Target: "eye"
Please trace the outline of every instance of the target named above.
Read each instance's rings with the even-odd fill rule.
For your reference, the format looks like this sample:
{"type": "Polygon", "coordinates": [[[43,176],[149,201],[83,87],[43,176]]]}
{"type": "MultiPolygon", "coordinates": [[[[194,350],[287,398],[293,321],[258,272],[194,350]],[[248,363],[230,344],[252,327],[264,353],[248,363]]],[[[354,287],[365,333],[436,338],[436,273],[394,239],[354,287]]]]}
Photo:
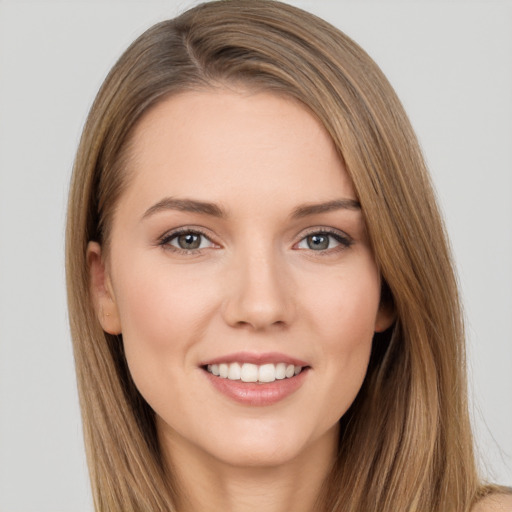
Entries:
{"type": "Polygon", "coordinates": [[[165,247],[180,251],[197,251],[205,248],[214,247],[215,245],[207,236],[200,232],[192,230],[181,230],[181,231],[168,234],[161,239],[160,244],[165,247]]]}
{"type": "Polygon", "coordinates": [[[336,232],[325,232],[321,231],[317,232],[311,233],[304,237],[297,245],[297,249],[307,249],[319,252],[339,248],[349,247],[352,242],[348,237],[336,232]]]}

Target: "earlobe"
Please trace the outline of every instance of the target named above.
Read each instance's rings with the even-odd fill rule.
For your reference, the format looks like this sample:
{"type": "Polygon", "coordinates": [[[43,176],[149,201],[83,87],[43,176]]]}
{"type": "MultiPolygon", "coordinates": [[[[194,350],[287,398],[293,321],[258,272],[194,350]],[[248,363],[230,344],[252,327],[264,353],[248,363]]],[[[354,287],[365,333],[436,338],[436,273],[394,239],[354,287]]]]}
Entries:
{"type": "Polygon", "coordinates": [[[393,306],[388,304],[381,304],[378,311],[376,319],[374,331],[377,333],[382,332],[388,329],[394,322],[396,318],[395,310],[393,306]]]}
{"type": "Polygon", "coordinates": [[[119,314],[115,299],[109,274],[106,268],[105,262],[102,256],[102,250],[100,244],[96,242],[89,242],[87,248],[87,260],[89,272],[89,284],[94,307],[99,321],[104,331],[110,334],[118,335],[122,332],[119,314]]]}
{"type": "Polygon", "coordinates": [[[395,322],[396,318],[396,311],[393,299],[387,285],[383,285],[381,293],[381,298],[378,312],[376,318],[374,331],[377,333],[382,332],[388,329],[395,322]]]}
{"type": "Polygon", "coordinates": [[[396,310],[393,297],[389,286],[385,280],[382,280],[381,285],[381,294],[379,307],[376,318],[374,331],[377,333],[383,332],[393,325],[396,319],[396,310]]]}

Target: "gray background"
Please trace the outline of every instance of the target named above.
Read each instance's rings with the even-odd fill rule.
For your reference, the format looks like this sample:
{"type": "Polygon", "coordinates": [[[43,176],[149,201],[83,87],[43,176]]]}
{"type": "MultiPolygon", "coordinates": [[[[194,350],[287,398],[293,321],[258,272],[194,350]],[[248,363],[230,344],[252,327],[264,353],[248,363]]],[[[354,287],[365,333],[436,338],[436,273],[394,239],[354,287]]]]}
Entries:
{"type": "MultiPolygon", "coordinates": [[[[0,1],[0,512],[92,511],[87,477],[65,303],[63,247],[66,194],[74,153],[89,106],[103,78],[125,47],[150,24],[175,15],[192,2],[134,1],[32,1],[0,1]]],[[[387,1],[316,0],[290,2],[325,17],[358,41],[383,68],[403,101],[417,131],[431,169],[452,240],[466,312],[469,343],[471,403],[483,472],[492,480],[512,485],[512,156],[512,1],[429,0],[387,1]]]]}

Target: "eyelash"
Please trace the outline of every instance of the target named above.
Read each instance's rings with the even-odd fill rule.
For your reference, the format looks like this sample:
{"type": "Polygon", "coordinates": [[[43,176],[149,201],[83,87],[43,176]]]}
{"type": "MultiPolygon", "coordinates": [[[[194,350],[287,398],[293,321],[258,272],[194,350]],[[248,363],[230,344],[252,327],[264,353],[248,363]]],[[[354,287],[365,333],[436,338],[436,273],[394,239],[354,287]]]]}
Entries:
{"type": "Polygon", "coordinates": [[[301,239],[295,246],[296,246],[304,241],[309,237],[317,235],[324,236],[334,239],[335,241],[339,243],[339,246],[334,247],[320,250],[316,251],[312,249],[308,249],[313,253],[324,256],[333,254],[348,248],[353,244],[353,239],[346,234],[337,230],[321,228],[319,229],[314,229],[304,235],[301,239]]]}
{"type": "Polygon", "coordinates": [[[215,245],[213,241],[211,241],[210,237],[203,232],[197,228],[189,228],[185,227],[183,228],[179,228],[169,233],[164,234],[158,241],[158,245],[165,249],[179,254],[188,255],[194,254],[195,255],[201,254],[201,253],[204,248],[190,249],[185,249],[171,245],[170,243],[174,240],[183,235],[194,235],[205,238],[207,240],[212,244],[215,245]]]}
{"type": "MultiPolygon", "coordinates": [[[[184,227],[175,230],[169,233],[164,234],[158,241],[158,245],[165,249],[179,254],[188,255],[198,255],[202,253],[205,248],[185,249],[171,245],[172,241],[183,235],[193,235],[202,237],[209,241],[212,245],[216,245],[201,229],[184,227]]],[[[316,251],[309,248],[309,251],[321,255],[327,255],[349,248],[353,243],[352,238],[339,230],[325,229],[314,229],[304,235],[294,246],[295,248],[309,237],[317,235],[326,236],[333,239],[341,245],[331,248],[323,249],[316,251]]]]}

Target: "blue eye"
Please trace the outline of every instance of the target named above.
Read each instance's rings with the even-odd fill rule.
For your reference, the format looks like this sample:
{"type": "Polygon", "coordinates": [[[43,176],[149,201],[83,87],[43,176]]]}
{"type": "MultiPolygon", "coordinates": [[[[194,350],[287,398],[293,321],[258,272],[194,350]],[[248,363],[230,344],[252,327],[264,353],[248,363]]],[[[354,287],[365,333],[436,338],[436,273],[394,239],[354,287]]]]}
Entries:
{"type": "Polygon", "coordinates": [[[203,234],[199,232],[190,230],[185,230],[178,232],[172,233],[162,239],[160,245],[183,251],[193,251],[214,246],[213,242],[203,234]]]}
{"type": "Polygon", "coordinates": [[[347,247],[351,245],[351,241],[348,237],[344,237],[337,233],[325,232],[316,232],[308,235],[301,240],[296,247],[299,249],[307,249],[319,252],[320,251],[324,251],[336,248],[340,246],[347,247]]]}

